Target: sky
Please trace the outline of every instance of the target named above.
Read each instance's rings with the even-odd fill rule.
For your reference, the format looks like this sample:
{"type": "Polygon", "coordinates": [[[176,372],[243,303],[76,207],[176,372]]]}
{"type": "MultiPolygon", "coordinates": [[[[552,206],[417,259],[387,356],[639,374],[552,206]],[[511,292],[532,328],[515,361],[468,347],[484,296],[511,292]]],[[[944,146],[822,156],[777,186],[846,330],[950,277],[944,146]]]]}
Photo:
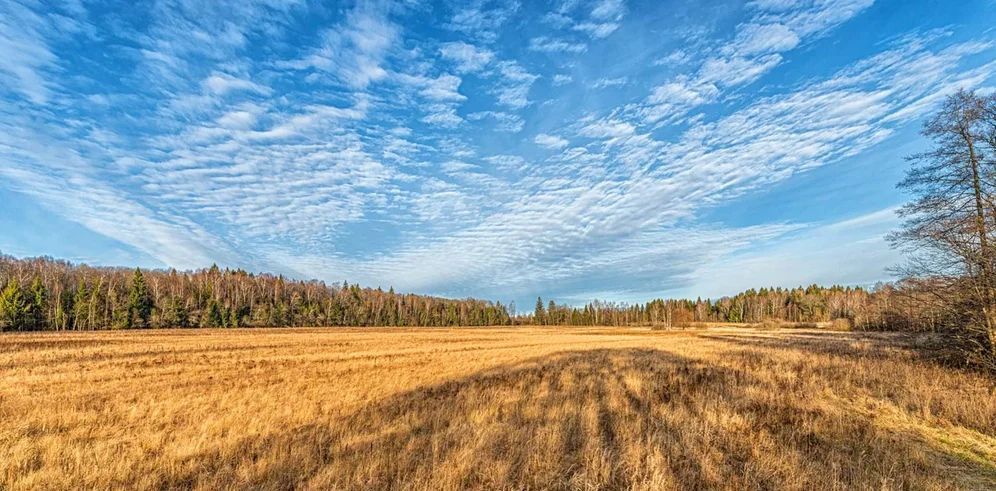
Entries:
{"type": "Polygon", "coordinates": [[[918,127],[944,96],[960,88],[991,91],[996,84],[996,0],[934,1],[843,0],[641,1],[634,0],[319,2],[269,0],[112,2],[0,2],[0,252],[17,256],[47,255],[89,264],[188,269],[221,266],[452,297],[478,297],[527,305],[537,296],[575,305],[594,299],[635,302],[663,296],[716,297],[752,287],[821,284],[869,285],[891,278],[888,268],[903,261],[883,237],[899,225],[894,211],[907,199],[895,186],[908,167],[903,157],[926,147],[918,127]]]}

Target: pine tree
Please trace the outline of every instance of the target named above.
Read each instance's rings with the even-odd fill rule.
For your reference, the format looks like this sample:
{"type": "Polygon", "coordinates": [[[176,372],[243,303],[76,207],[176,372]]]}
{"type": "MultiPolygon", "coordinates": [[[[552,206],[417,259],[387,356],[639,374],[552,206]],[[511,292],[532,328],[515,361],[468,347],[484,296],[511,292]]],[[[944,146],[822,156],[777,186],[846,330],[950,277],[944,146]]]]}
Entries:
{"type": "Polygon", "coordinates": [[[25,299],[19,283],[16,279],[11,279],[0,295],[0,332],[7,330],[21,330],[25,328],[27,323],[28,304],[25,299]]]}
{"type": "Polygon", "coordinates": [[[545,314],[543,302],[541,298],[542,297],[538,297],[536,303],[534,315],[536,325],[537,324],[545,324],[545,314]]]}
{"type": "Polygon", "coordinates": [[[186,306],[179,300],[175,297],[171,297],[162,313],[162,323],[160,327],[188,327],[189,323],[189,315],[186,306]]]}
{"type": "Polygon", "coordinates": [[[139,327],[146,327],[150,318],[153,306],[153,301],[146,284],[140,269],[136,268],[133,276],[129,294],[127,319],[128,327],[138,326],[139,327]]]}
{"type": "Polygon", "coordinates": [[[222,312],[218,302],[213,299],[209,302],[207,312],[202,316],[201,323],[202,327],[210,327],[215,328],[224,326],[224,320],[222,312]]]}
{"type": "Polygon", "coordinates": [[[33,281],[29,289],[30,297],[28,300],[28,314],[26,319],[30,329],[35,330],[40,330],[46,328],[47,290],[40,278],[36,276],[33,281]]]}

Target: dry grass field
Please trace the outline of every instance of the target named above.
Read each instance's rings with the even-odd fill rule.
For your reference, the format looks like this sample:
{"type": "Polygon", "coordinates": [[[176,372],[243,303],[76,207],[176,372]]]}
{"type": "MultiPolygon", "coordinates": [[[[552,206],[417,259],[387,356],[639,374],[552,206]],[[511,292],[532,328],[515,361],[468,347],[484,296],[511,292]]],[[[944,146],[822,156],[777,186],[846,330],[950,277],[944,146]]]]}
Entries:
{"type": "Polygon", "coordinates": [[[744,489],[996,489],[996,381],[980,374],[942,367],[909,349],[910,337],[803,330],[712,329],[666,332],[631,329],[374,329],[194,330],[0,335],[0,489],[106,488],[421,489],[491,488],[506,489],[744,489]]]}

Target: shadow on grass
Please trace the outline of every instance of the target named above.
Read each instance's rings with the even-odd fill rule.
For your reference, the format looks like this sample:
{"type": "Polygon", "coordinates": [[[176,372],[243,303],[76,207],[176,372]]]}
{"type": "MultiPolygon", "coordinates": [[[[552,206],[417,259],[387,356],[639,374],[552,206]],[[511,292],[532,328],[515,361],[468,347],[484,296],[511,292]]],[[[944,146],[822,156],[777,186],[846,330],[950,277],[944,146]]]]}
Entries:
{"type": "Polygon", "coordinates": [[[967,473],[980,482],[996,484],[989,468],[952,459],[911,435],[892,433],[877,426],[872,418],[844,412],[819,400],[819,396],[775,386],[770,377],[756,369],[720,367],[655,349],[604,349],[568,352],[491,369],[467,377],[398,394],[369,405],[356,412],[267,435],[246,437],[236,445],[189,457],[155,486],[165,488],[243,488],[454,489],[458,488],[545,489],[680,489],[951,488],[952,471],[967,473]]]}
{"type": "Polygon", "coordinates": [[[755,333],[715,333],[701,334],[703,338],[717,340],[743,347],[758,347],[793,350],[826,355],[847,357],[852,359],[873,358],[888,358],[920,361],[947,368],[973,369],[965,364],[964,356],[955,348],[946,343],[943,335],[935,333],[905,333],[810,331],[800,333],[780,330],[776,335],[769,335],[763,331],[755,333]]]}

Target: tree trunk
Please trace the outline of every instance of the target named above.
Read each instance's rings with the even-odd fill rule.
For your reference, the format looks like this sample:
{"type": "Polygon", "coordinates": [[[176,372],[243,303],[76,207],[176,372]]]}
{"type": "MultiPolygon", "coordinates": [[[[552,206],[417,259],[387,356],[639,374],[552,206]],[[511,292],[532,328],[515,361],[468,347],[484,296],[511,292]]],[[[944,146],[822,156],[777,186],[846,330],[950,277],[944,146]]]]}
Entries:
{"type": "Polygon", "coordinates": [[[969,153],[969,161],[972,172],[972,182],[976,211],[975,219],[980,249],[979,254],[980,282],[982,290],[982,308],[986,332],[987,349],[990,356],[996,355],[996,323],[993,318],[995,313],[993,308],[994,300],[991,278],[990,263],[987,232],[986,228],[978,158],[975,150],[973,138],[967,129],[962,129],[961,134],[967,146],[969,153]]]}

